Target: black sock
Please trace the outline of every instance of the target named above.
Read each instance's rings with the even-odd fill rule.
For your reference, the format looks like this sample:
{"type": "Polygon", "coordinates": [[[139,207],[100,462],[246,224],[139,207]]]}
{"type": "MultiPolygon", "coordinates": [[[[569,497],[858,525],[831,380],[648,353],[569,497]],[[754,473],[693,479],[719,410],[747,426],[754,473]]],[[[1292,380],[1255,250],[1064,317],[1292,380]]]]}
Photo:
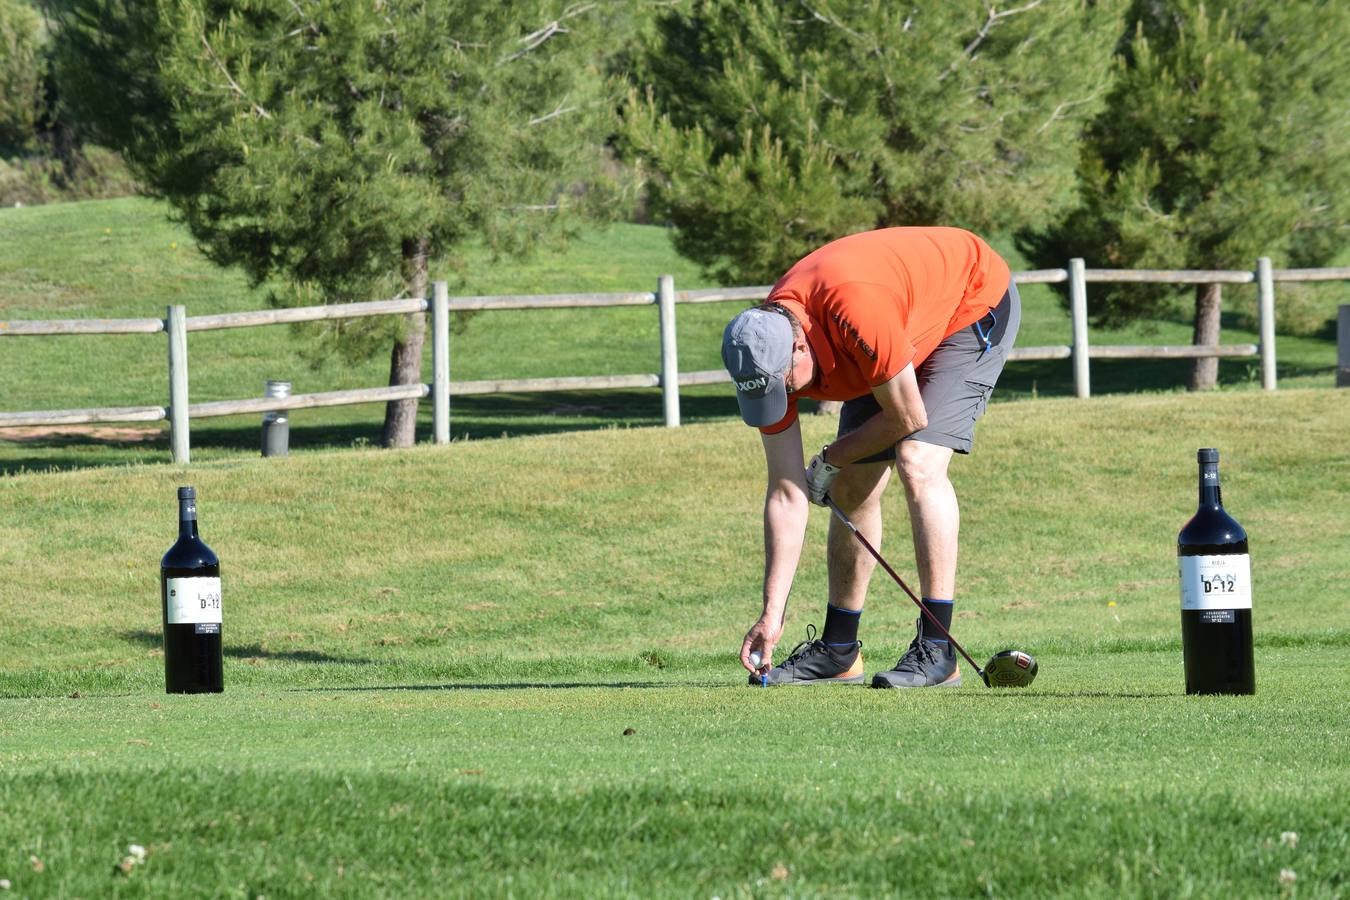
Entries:
{"type": "Polygon", "coordinates": [[[826,644],[835,645],[846,645],[856,642],[861,610],[854,611],[827,604],[827,611],[822,639],[826,644]]]}
{"type": "MultiPolygon", "coordinates": [[[[933,615],[946,629],[950,629],[955,601],[929,598],[924,598],[922,602],[925,609],[933,615]]],[[[936,629],[926,616],[921,616],[920,633],[925,640],[947,643],[947,637],[936,629]]]]}

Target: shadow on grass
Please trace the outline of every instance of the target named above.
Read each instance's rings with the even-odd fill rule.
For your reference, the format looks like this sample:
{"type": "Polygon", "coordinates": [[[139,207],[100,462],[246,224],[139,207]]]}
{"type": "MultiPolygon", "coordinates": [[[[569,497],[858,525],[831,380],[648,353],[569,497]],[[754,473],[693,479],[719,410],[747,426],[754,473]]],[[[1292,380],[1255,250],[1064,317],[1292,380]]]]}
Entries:
{"type": "MultiPolygon", "coordinates": [[[[656,427],[664,424],[662,398],[659,389],[573,392],[541,394],[506,394],[451,398],[451,439],[488,438],[611,428],[656,427]]],[[[726,396],[683,393],[680,399],[680,421],[687,424],[724,420],[738,415],[734,398],[728,390],[726,396]]],[[[430,428],[429,418],[424,425],[430,428]]]]}
{"type": "MultiPolygon", "coordinates": [[[[1107,360],[1091,361],[1089,375],[1091,395],[1097,395],[1184,390],[1193,366],[1191,359],[1107,360]]],[[[1058,360],[1013,362],[1008,365],[1001,376],[993,398],[1007,400],[1030,396],[1047,397],[1075,395],[1072,360],[1058,360]]],[[[1223,387],[1260,383],[1260,361],[1258,357],[1219,360],[1218,384],[1223,387]]],[[[1326,366],[1314,366],[1277,363],[1277,381],[1290,378],[1325,375],[1334,371],[1334,361],[1329,358],[1326,366]]]]}
{"type": "Polygon", "coordinates": [[[1089,690],[1036,690],[1028,692],[1015,689],[996,689],[992,688],[974,695],[981,697],[1002,700],[1026,697],[1034,700],[1049,699],[1053,700],[1108,699],[1138,699],[1147,700],[1176,698],[1182,696],[1182,692],[1159,690],[1152,691],[1124,690],[1117,691],[1103,690],[1099,691],[1089,690]]]}
{"type": "Polygon", "coordinates": [[[109,437],[101,426],[90,426],[90,433],[82,433],[75,427],[64,427],[51,433],[36,435],[28,431],[20,439],[0,428],[0,476],[19,474],[27,472],[65,471],[86,468],[166,461],[170,458],[167,431],[159,434],[147,430],[146,437],[109,437]],[[22,448],[28,455],[16,456],[5,453],[10,447],[22,448]]]}
{"type": "MultiPolygon", "coordinates": [[[[356,657],[340,657],[319,651],[301,650],[273,651],[258,644],[252,644],[234,645],[226,644],[223,650],[223,655],[232,659],[253,660],[270,660],[291,662],[354,665],[370,665],[372,660],[356,657]]],[[[118,636],[127,642],[151,649],[161,648],[163,644],[163,636],[159,632],[147,630],[122,631],[118,636]]]]}
{"type": "MultiPolygon", "coordinates": [[[[507,394],[458,397],[451,399],[451,440],[484,439],[619,428],[656,427],[664,425],[661,391],[650,389],[507,394]]],[[[0,475],[169,461],[168,431],[164,428],[148,439],[132,440],[108,436],[92,427],[87,434],[69,430],[22,441],[22,455],[9,456],[0,432],[0,475]]],[[[363,405],[360,420],[351,421],[352,411],[295,410],[290,423],[290,447],[295,451],[379,447],[383,417],[383,404],[363,405]],[[323,416],[349,417],[344,421],[324,421],[323,416]]],[[[1092,395],[1183,390],[1193,361],[1184,359],[1156,360],[1095,360],[1089,369],[1092,395]]],[[[1074,396],[1072,360],[1014,362],[1007,367],[993,396],[995,403],[1030,397],[1074,396]]],[[[194,450],[261,453],[261,418],[240,416],[192,426],[190,440],[194,450]]],[[[737,419],[737,410],[730,389],[708,386],[685,390],[680,399],[680,421],[689,424],[737,419]]],[[[1219,385],[1229,387],[1260,382],[1259,359],[1220,359],[1219,385]]],[[[1326,375],[1335,369],[1330,356],[1325,366],[1279,363],[1276,376],[1281,379],[1326,375]]],[[[420,403],[416,439],[429,442],[432,434],[431,403],[420,403]]],[[[814,402],[802,402],[803,413],[814,410],[814,402]]]]}
{"type": "Polygon", "coordinates": [[[607,689],[702,688],[727,686],[724,682],[702,682],[599,681],[595,682],[518,682],[419,684],[368,686],[291,688],[295,692],[370,692],[393,691],[499,691],[553,689],[567,690],[578,689],[607,689]]]}
{"type": "MultiPolygon", "coordinates": [[[[656,389],[641,390],[489,395],[451,399],[451,439],[458,440],[524,436],[616,428],[657,427],[664,424],[661,392],[656,389]]],[[[8,444],[0,431],[0,476],[170,461],[169,434],[164,428],[146,438],[131,439],[108,437],[92,426],[86,431],[71,429],[8,444]],[[13,446],[15,455],[4,452],[13,446]]],[[[293,451],[380,447],[384,407],[380,404],[368,404],[360,421],[324,421],[323,416],[352,416],[352,411],[303,410],[292,412],[288,444],[293,451]]],[[[261,454],[261,421],[259,417],[216,419],[214,424],[192,423],[189,441],[194,454],[218,451],[261,454]]],[[[681,420],[685,423],[705,422],[736,416],[734,398],[727,396],[684,395],[681,399],[681,420]]],[[[424,442],[432,440],[431,404],[422,402],[419,409],[417,440],[424,442]]]]}
{"type": "MultiPolygon", "coordinates": [[[[662,682],[636,681],[553,682],[532,681],[525,682],[419,684],[332,687],[299,687],[289,689],[300,692],[371,692],[394,691],[500,691],[554,689],[560,690],[583,689],[620,689],[725,688],[739,690],[747,687],[743,681],[666,681],[662,682]]],[[[1070,690],[1026,691],[1010,689],[982,689],[965,694],[970,699],[994,699],[999,701],[1036,702],[1043,700],[1147,700],[1172,699],[1180,696],[1180,692],[1159,690],[1081,691],[1070,690]]]]}

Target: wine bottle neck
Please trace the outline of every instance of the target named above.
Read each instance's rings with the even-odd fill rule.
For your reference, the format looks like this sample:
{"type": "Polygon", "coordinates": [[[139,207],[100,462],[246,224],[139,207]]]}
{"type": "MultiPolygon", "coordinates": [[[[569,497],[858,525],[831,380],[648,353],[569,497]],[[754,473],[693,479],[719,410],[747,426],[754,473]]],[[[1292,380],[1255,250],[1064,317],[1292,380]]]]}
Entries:
{"type": "Polygon", "coordinates": [[[1204,507],[1222,507],[1218,462],[1200,464],[1199,481],[1199,506],[1204,507]]]}
{"type": "Polygon", "coordinates": [[[180,508],[179,515],[179,537],[198,537],[197,515],[195,499],[180,499],[179,504],[180,508]]]}

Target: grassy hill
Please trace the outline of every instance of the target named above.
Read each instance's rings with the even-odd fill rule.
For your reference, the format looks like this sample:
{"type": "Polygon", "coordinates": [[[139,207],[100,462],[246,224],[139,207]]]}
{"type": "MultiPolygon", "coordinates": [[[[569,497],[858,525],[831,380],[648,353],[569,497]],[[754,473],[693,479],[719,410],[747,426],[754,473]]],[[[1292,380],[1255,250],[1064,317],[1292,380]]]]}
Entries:
{"type": "MultiPolygon", "coordinates": [[[[1007,645],[1036,654],[1042,674],[1025,692],[987,690],[970,674],[957,690],[895,693],[852,688],[768,691],[749,689],[733,655],[759,608],[761,461],[753,432],[734,421],[464,441],[396,453],[320,449],[281,460],[234,458],[0,478],[0,874],[20,896],[967,896],[1266,896],[1338,897],[1346,891],[1350,747],[1344,659],[1350,640],[1343,574],[1350,565],[1342,498],[1350,493],[1350,408],[1337,390],[1025,400],[991,408],[975,453],[954,466],[963,505],[963,557],[956,634],[979,660],[1007,645]],[[1252,536],[1258,693],[1253,698],[1183,696],[1174,537],[1195,506],[1194,449],[1221,447],[1226,504],[1252,536]],[[202,535],[222,557],[227,693],[214,698],[163,695],[156,560],[174,537],[174,486],[191,481],[200,491],[202,535]],[[119,868],[133,843],[147,858],[119,868]]],[[[908,639],[914,608],[879,577],[861,625],[868,672],[892,665],[908,639]]],[[[783,650],[823,613],[825,514],[814,511],[783,650]]],[[[903,574],[912,572],[901,497],[888,494],[886,554],[903,574]]],[[[830,422],[808,417],[807,441],[825,440],[830,422]]]]}
{"type": "MultiPolygon", "coordinates": [[[[15,476],[0,481],[3,641],[21,640],[35,653],[0,653],[7,692],[151,689],[159,683],[157,664],[125,649],[157,643],[157,560],[176,533],[174,486],[193,482],[201,499],[203,534],[222,551],[234,598],[231,643],[259,649],[231,680],[294,678],[325,670],[324,681],[473,678],[646,672],[646,652],[696,670],[724,662],[726,643],[750,622],[725,623],[728,604],[751,609],[758,594],[763,459],[754,432],[734,420],[670,429],[622,429],[424,445],[410,452],[318,451],[281,460],[237,459],[15,476]],[[447,641],[467,640],[447,656],[447,641]]],[[[954,462],[954,480],[963,499],[963,590],[981,599],[961,628],[977,646],[1022,636],[1041,650],[1159,650],[1175,638],[1175,533],[1194,509],[1194,448],[1220,447],[1227,504],[1253,535],[1266,641],[1346,640],[1350,614],[1338,585],[1350,562],[1341,497],[1350,492],[1350,455],[1343,443],[1350,412],[1340,391],[1241,393],[1025,401],[991,407],[973,454],[954,462]]],[[[909,552],[902,497],[890,491],[888,546],[903,559],[909,552]]],[[[823,597],[823,567],[813,566],[799,575],[798,595],[823,597]]],[[[897,592],[881,621],[904,626],[915,613],[897,592]]],[[[805,418],[807,445],[828,439],[831,420],[805,418]]]]}
{"type": "MultiPolygon", "coordinates": [[[[167,206],[147,200],[129,199],[0,211],[0,319],[163,316],[166,305],[182,303],[191,315],[267,308],[268,287],[251,288],[241,273],[217,269],[196,251],[187,232],[167,219],[167,206]]],[[[501,312],[474,316],[453,339],[452,376],[462,379],[656,371],[659,367],[658,326],[655,309],[501,312]]],[[[1,406],[7,411],[166,403],[167,357],[163,335],[8,338],[0,355],[1,406]]],[[[460,269],[439,262],[433,270],[460,294],[652,290],[660,273],[671,272],[682,287],[706,286],[692,265],[673,254],[665,231],[649,227],[619,225],[580,237],[565,252],[543,251],[525,261],[494,260],[486,250],[471,248],[460,269]]],[[[388,383],[388,345],[368,360],[355,362],[313,352],[324,345],[314,329],[276,326],[192,334],[189,347],[193,402],[261,395],[265,379],[291,379],[296,393],[381,385],[388,383]]],[[[474,398],[456,402],[454,437],[660,421],[659,392],[633,394],[474,398]]],[[[135,440],[90,440],[79,434],[7,446],[0,431],[0,468],[10,470],[165,459],[167,427],[161,424],[135,440]]],[[[293,413],[292,446],[299,449],[353,445],[378,440],[382,404],[293,413]]],[[[257,452],[258,416],[194,421],[194,459],[257,452]]],[[[429,406],[422,433],[430,432],[429,406]]]]}
{"type": "MultiPolygon", "coordinates": [[[[1224,365],[1224,390],[1203,397],[1180,394],[1184,363],[1095,365],[1093,401],[1071,400],[1069,363],[1012,365],[973,454],[953,464],[964,517],[956,635],[979,660],[1008,645],[1036,654],[1042,673],[1026,691],[986,690],[972,674],[956,690],[897,692],[855,689],[751,690],[734,656],[760,605],[762,453],[721,387],[689,392],[680,430],[658,428],[656,391],[486,398],[455,403],[455,442],[392,453],[366,448],[379,431],[379,406],[296,413],[291,458],[257,459],[257,417],[195,423],[192,467],[168,465],[163,437],[72,434],[0,441],[0,619],[0,881],[17,896],[334,897],[1344,896],[1350,876],[1350,745],[1344,496],[1350,495],[1350,403],[1329,385],[1335,350],[1327,340],[1281,340],[1282,391],[1255,391],[1244,361],[1224,365]],[[1258,694],[1250,698],[1183,695],[1174,536],[1195,508],[1195,448],[1221,448],[1226,504],[1251,535],[1258,694]],[[203,536],[222,557],[226,693],[207,697],[164,696],[157,561],[175,536],[175,486],[197,486],[203,536]]],[[[170,302],[200,313],[263,307],[266,293],[204,263],[156,203],[134,200],[0,211],[0,318],[159,316],[170,302]]],[[[464,378],[656,370],[656,310],[483,313],[454,337],[454,375],[464,378]]],[[[164,402],[163,337],[0,339],[0,409],[164,402]]],[[[684,287],[701,284],[658,228],[620,226],[521,264],[470,254],[459,293],[646,289],[666,270],[684,287]]],[[[306,391],[384,383],[383,363],[310,362],[299,350],[313,335],[278,327],[192,337],[193,399],[247,396],[278,376],[306,391]]],[[[868,673],[891,666],[913,633],[914,607],[878,577],[860,627],[868,673]]],[[[824,612],[826,514],[814,510],[779,658],[824,612]]],[[[718,332],[735,305],[680,309],[682,366],[715,368],[718,332]]],[[[1048,291],[1029,287],[1023,344],[1066,343],[1068,322],[1048,291]]],[[[886,496],[886,556],[907,576],[913,569],[901,496],[886,496]]],[[[1186,325],[1161,321],[1093,340],[1185,342],[1186,325]]],[[[806,416],[807,445],[829,439],[832,420],[806,416]]]]}
{"type": "MultiPolygon", "coordinates": [[[[150,200],[128,199],[0,211],[0,319],[163,316],[166,305],[182,302],[190,315],[265,308],[268,288],[252,289],[239,273],[219,270],[201,257],[184,230],[167,219],[167,206],[150,200]]],[[[652,372],[659,370],[658,326],[655,308],[505,311],[477,314],[452,339],[452,377],[463,379],[652,372]]],[[[167,370],[164,337],[148,336],[5,338],[0,356],[0,407],[6,411],[167,403],[167,370]]],[[[482,248],[470,248],[459,268],[437,262],[432,271],[460,294],[651,290],[660,273],[674,273],[679,288],[708,287],[693,265],[673,254],[666,231],[652,226],[619,225],[585,235],[565,251],[542,251],[527,261],[495,260],[482,248]]],[[[267,378],[290,379],[298,393],[387,384],[386,350],[359,363],[313,353],[322,343],[315,330],[275,326],[193,334],[190,339],[191,398],[197,402],[259,395],[267,378]]],[[[660,424],[659,391],[641,390],[461,398],[453,404],[452,435],[458,438],[660,424]]],[[[13,440],[17,433],[0,431],[0,472],[165,460],[168,444],[163,425],[92,436],[87,429],[13,440]]],[[[378,439],[382,405],[293,412],[291,445],[298,450],[361,445],[378,439]]],[[[740,303],[680,306],[678,317],[682,369],[717,369],[720,330],[740,303]]],[[[1093,364],[1093,393],[1181,389],[1187,361],[1100,361],[1093,364]]],[[[1330,386],[1334,380],[1335,348],[1332,339],[1279,338],[1280,381],[1284,388],[1330,386]]],[[[193,459],[233,458],[258,452],[258,416],[193,421],[193,459]]],[[[995,400],[1072,394],[1071,363],[1067,360],[1010,365],[995,400]]],[[[1069,319],[1048,287],[1026,285],[1022,346],[1069,343],[1069,319]]],[[[1160,320],[1117,332],[1093,331],[1092,340],[1101,343],[1188,343],[1189,324],[1160,320]]],[[[714,421],[735,413],[724,386],[682,390],[684,421],[714,421]]],[[[1252,389],[1259,381],[1255,360],[1226,360],[1220,368],[1224,389],[1252,389]]],[[[1227,291],[1229,305],[1251,303],[1246,286],[1227,291]]],[[[1255,342],[1255,335],[1229,327],[1224,342],[1255,342]]],[[[994,240],[1017,268],[1027,267],[1006,240],[994,240]]],[[[426,408],[421,433],[430,435],[430,408],[426,408]]]]}

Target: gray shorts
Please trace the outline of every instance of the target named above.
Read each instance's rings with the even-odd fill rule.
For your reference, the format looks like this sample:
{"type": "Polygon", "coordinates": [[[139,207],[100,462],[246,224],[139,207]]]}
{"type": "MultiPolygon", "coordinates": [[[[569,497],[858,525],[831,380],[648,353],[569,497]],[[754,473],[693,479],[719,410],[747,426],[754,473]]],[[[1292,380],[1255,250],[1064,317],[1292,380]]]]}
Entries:
{"type": "MultiPolygon", "coordinates": [[[[959,453],[969,453],[973,443],[975,424],[982,415],[1016,337],[1021,318],[1020,299],[1015,285],[1011,283],[1000,304],[980,321],[945,338],[918,368],[916,375],[929,423],[927,427],[904,438],[950,448],[959,453]]],[[[840,415],[838,436],[854,431],[882,409],[874,396],[869,394],[844,402],[840,415]]],[[[881,462],[896,459],[895,447],[858,461],[881,462]]]]}

